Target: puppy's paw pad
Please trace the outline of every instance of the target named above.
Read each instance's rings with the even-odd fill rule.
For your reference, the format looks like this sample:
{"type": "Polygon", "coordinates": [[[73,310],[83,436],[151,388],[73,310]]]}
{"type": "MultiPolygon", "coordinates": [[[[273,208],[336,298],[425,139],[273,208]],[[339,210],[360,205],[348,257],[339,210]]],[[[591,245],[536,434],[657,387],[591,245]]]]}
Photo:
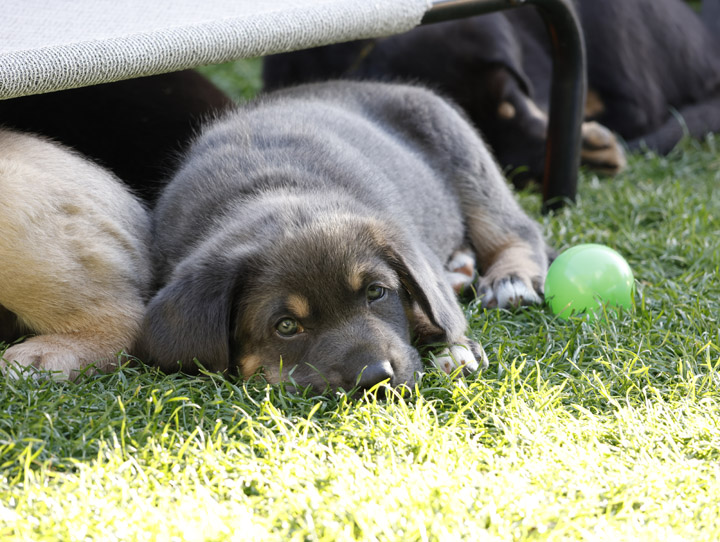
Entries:
{"type": "Polygon", "coordinates": [[[458,249],[451,257],[445,266],[445,274],[447,280],[456,294],[461,294],[472,286],[473,280],[475,274],[476,260],[473,252],[469,249],[458,249]]]}

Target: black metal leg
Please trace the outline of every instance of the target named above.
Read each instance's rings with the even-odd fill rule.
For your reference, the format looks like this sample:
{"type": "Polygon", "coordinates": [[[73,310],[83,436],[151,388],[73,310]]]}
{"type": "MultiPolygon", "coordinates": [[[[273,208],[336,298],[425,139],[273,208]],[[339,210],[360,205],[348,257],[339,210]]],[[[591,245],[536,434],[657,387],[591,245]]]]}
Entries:
{"type": "Polygon", "coordinates": [[[581,129],[586,91],[585,46],[578,18],[571,0],[434,0],[422,20],[423,24],[439,22],[528,5],[538,8],[546,24],[550,36],[553,59],[552,81],[543,188],[543,206],[545,210],[557,208],[575,200],[580,159],[581,129]]]}

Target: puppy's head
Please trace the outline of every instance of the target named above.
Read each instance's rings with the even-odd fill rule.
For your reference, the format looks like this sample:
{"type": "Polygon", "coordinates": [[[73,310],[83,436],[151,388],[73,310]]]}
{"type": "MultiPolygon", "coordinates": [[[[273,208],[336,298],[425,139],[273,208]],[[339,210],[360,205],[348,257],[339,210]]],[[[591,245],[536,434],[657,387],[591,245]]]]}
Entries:
{"type": "Polygon", "coordinates": [[[376,221],[337,218],[318,221],[251,247],[225,250],[225,255],[185,264],[177,269],[171,282],[150,302],[138,354],[141,358],[175,370],[180,362],[184,370],[193,370],[193,357],[210,370],[235,371],[246,377],[261,369],[270,382],[291,380],[302,386],[311,385],[321,391],[327,388],[368,388],[383,380],[395,385],[412,383],[422,364],[413,344],[453,340],[463,335],[466,322],[438,263],[417,244],[376,221]]]}

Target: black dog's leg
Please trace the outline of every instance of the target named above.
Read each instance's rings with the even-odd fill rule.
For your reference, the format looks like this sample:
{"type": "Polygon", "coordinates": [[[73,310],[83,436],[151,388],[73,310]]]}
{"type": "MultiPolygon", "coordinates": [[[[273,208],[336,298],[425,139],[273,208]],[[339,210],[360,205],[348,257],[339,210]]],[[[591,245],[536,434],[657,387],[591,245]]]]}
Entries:
{"type": "Polygon", "coordinates": [[[702,3],[701,18],[706,25],[716,36],[720,36],[720,0],[703,0],[702,3]]]}
{"type": "Polygon", "coordinates": [[[645,147],[660,154],[668,154],[678,142],[686,135],[699,139],[712,132],[720,133],[720,95],[719,95],[705,101],[684,107],[674,114],[661,126],[653,132],[642,137],[629,141],[627,146],[632,150],[637,150],[645,147]]]}

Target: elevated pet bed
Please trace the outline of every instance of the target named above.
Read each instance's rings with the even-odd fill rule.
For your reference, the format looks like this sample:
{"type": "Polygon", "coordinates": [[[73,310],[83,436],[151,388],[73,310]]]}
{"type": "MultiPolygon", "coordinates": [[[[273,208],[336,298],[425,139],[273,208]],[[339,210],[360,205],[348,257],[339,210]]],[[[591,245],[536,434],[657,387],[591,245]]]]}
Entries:
{"type": "Polygon", "coordinates": [[[554,68],[543,198],[547,208],[575,198],[580,144],[580,127],[585,96],[584,49],[578,22],[570,0],[210,0],[205,2],[194,0],[4,0],[0,9],[0,100],[175,71],[242,58],[254,57],[357,39],[379,37],[403,32],[419,25],[528,5],[539,7],[547,23],[553,47],[554,68]]]}

